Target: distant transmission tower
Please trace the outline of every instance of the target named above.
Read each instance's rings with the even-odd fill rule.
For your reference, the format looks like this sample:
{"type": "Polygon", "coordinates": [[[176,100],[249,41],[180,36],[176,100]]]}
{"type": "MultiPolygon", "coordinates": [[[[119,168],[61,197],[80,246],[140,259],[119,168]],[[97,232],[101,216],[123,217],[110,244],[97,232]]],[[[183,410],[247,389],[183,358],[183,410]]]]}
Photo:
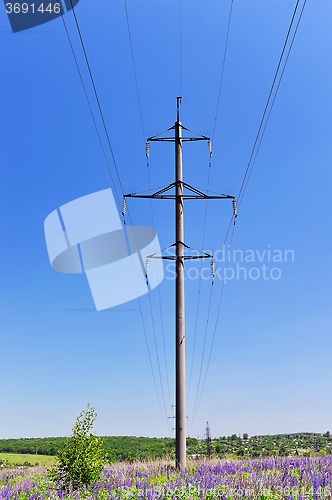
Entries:
{"type": "Polygon", "coordinates": [[[207,458],[210,459],[211,457],[211,444],[210,427],[208,421],[207,424],[205,431],[206,439],[206,446],[207,458]]]}
{"type": "Polygon", "coordinates": [[[147,257],[146,272],[148,268],[148,259],[152,258],[172,260],[176,262],[176,310],[175,314],[176,336],[176,424],[176,460],[175,464],[178,469],[184,469],[186,465],[186,406],[185,383],[185,312],[184,289],[184,261],[190,259],[207,258],[211,260],[211,272],[214,278],[214,267],[212,255],[195,251],[195,255],[184,255],[185,249],[192,249],[184,243],[184,223],[183,216],[184,200],[233,199],[233,212],[236,214],[236,205],[234,196],[224,195],[210,196],[183,181],[182,164],[182,142],[204,141],[208,142],[210,158],[212,154],[210,138],[196,133],[194,137],[182,137],[182,131],[191,132],[180,123],[179,106],[182,98],[177,96],[177,120],[174,126],[170,127],[167,132],[174,130],[174,137],[159,137],[163,134],[156,135],[147,139],[146,156],[149,157],[149,142],[175,142],[175,181],[162,189],[150,195],[135,193],[124,195],[124,198],[145,198],[167,200],[175,200],[175,243],[169,246],[175,248],[175,256],[167,256],[152,254],[147,257]],[[175,194],[171,192],[174,188],[175,194]]]}

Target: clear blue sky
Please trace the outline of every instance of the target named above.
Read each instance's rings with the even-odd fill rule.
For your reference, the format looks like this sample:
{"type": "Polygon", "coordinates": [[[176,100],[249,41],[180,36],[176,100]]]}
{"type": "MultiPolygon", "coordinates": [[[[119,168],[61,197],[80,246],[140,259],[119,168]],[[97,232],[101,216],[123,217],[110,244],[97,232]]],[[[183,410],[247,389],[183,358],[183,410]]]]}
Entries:
{"type": "MultiPolygon", "coordinates": [[[[64,275],[51,270],[44,238],[43,221],[54,209],[81,196],[112,186],[61,19],[22,33],[12,34],[4,6],[0,6],[1,124],[1,314],[0,438],[68,435],[77,415],[89,402],[98,412],[95,430],[102,435],[166,436],[169,432],[156,398],[137,300],[97,314],[85,275],[64,275]]],[[[255,252],[255,262],[232,262],[235,278],[227,282],[205,390],[197,416],[192,420],[206,324],[210,281],[202,284],[192,382],[188,399],[188,432],[202,437],[207,420],[213,436],[243,433],[253,434],[332,430],[331,370],[332,326],[331,299],[331,200],[332,118],[331,83],[332,4],[327,0],[308,0],[275,104],[237,219],[232,249],[255,252]],[[236,263],[247,269],[267,265],[267,279],[236,278],[236,263]],[[287,262],[268,262],[269,250],[293,251],[287,262]],[[280,279],[269,278],[272,266],[280,269],[280,279]]],[[[210,189],[219,192],[229,189],[238,194],[295,5],[295,0],[235,0],[213,150],[210,189]]],[[[125,191],[149,189],[144,148],[123,0],[80,0],[76,11],[125,191]]],[[[174,125],[179,84],[179,0],[127,0],[129,18],[146,136],[174,125]]],[[[211,135],[214,123],[230,0],[182,0],[182,95],[187,99],[181,110],[182,123],[191,130],[211,135]]],[[[174,282],[167,275],[160,287],[171,400],[168,396],[157,288],[151,293],[167,413],[172,416],[174,351],[174,282]]],[[[229,201],[212,201],[208,207],[205,246],[215,252],[221,248],[232,209],[229,201]]],[[[207,188],[208,154],[204,142],[184,146],[184,180],[203,189],[207,188]]],[[[173,146],[153,143],[150,150],[151,185],[157,187],[174,181],[173,146]]],[[[202,248],[205,202],[188,202],[185,206],[185,240],[192,248],[202,248]]],[[[187,347],[187,377],[189,386],[199,281],[186,278],[187,347]]],[[[172,202],[154,202],[154,220],[162,248],[174,242],[172,202]]],[[[97,110],[72,15],[64,16],[96,115],[97,110]]],[[[134,200],[130,202],[134,225],[151,225],[150,202],[134,200]]],[[[141,301],[156,379],[160,390],[148,297],[141,301]]],[[[210,349],[222,282],[216,279],[202,375],[210,349]]],[[[98,116],[98,124],[106,149],[106,142],[98,116]]]]}

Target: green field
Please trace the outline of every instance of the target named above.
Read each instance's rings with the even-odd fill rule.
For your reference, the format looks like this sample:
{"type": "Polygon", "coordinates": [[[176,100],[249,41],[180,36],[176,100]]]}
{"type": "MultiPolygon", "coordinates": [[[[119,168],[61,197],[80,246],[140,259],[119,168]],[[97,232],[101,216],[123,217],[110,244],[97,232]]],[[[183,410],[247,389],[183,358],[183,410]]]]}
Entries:
{"type": "Polygon", "coordinates": [[[24,454],[0,453],[0,454],[0,460],[4,460],[11,464],[18,465],[22,465],[26,462],[34,466],[38,463],[41,466],[48,467],[52,466],[55,462],[55,457],[51,456],[42,455],[24,454]]]}

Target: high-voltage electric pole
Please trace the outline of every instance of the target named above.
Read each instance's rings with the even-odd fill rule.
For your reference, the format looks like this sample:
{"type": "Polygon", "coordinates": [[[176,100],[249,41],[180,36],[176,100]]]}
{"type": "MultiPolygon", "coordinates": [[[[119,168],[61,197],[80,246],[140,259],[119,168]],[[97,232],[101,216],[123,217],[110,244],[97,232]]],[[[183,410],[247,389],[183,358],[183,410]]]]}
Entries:
{"type": "Polygon", "coordinates": [[[210,428],[209,424],[207,421],[206,432],[206,448],[207,458],[210,459],[211,457],[211,443],[210,428]]]}
{"type": "Polygon", "coordinates": [[[212,155],[210,138],[199,134],[195,137],[182,137],[182,130],[188,131],[180,122],[179,106],[182,98],[177,96],[177,122],[167,131],[174,130],[174,137],[158,137],[162,134],[147,138],[147,158],[149,154],[149,143],[156,141],[175,142],[175,182],[169,185],[153,194],[147,195],[133,193],[125,195],[125,198],[133,197],[138,198],[163,199],[175,199],[175,243],[169,247],[175,247],[175,256],[166,256],[154,254],[147,258],[158,258],[176,261],[176,308],[175,317],[176,333],[175,337],[176,343],[176,413],[175,417],[176,423],[175,427],[176,433],[176,467],[183,470],[186,466],[186,405],[185,382],[185,309],[184,286],[184,261],[190,259],[207,258],[211,259],[212,274],[214,274],[212,255],[205,253],[198,255],[184,255],[184,249],[189,247],[184,242],[183,201],[190,199],[234,199],[233,196],[225,195],[211,196],[183,182],[182,159],[182,142],[202,140],[209,142],[209,155],[212,155]],[[175,194],[164,194],[175,188],[175,194]],[[184,193],[185,188],[189,193],[184,193]]]}

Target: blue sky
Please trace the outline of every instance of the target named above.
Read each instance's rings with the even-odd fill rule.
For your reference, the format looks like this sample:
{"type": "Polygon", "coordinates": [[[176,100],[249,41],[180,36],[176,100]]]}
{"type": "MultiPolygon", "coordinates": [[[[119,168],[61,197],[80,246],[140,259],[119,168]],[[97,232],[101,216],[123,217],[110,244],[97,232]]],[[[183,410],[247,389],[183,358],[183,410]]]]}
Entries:
{"type": "MultiPolygon", "coordinates": [[[[4,7],[0,9],[1,110],[1,249],[1,317],[0,438],[68,435],[77,415],[90,403],[99,413],[94,429],[101,435],[168,436],[173,426],[160,411],[149,364],[137,300],[97,314],[85,276],[56,273],[50,268],[42,222],[54,209],[81,196],[111,187],[111,182],[76,69],[61,19],[22,33],[12,34],[4,7]]],[[[226,283],[207,381],[196,419],[192,421],[206,325],[210,280],[202,282],[192,381],[188,398],[188,430],[192,436],[202,436],[208,420],[213,436],[243,433],[254,434],[306,431],[324,432],[332,427],[331,378],[331,211],[332,105],[330,96],[332,68],[330,53],[332,5],[328,0],[308,0],[266,132],[240,209],[233,237],[232,250],[254,250],[256,262],[230,262],[235,277],[226,283]],[[291,251],[295,257],[285,262],[268,262],[268,250],[291,251]],[[249,270],[266,264],[269,278],[249,279],[249,270]],[[236,264],[246,268],[247,279],[236,279],[236,264]]],[[[210,190],[239,192],[296,1],[292,0],[234,0],[233,12],[212,157],[210,190]]],[[[122,182],[125,191],[149,189],[144,146],[123,0],[80,0],[76,10],[122,182]]],[[[172,127],[176,118],[176,98],[179,94],[179,0],[141,1],[127,0],[128,11],[146,136],[172,127]]],[[[229,0],[182,0],[182,95],[186,98],[181,108],[182,123],[191,130],[212,135],[230,4],[229,0]]],[[[160,287],[170,398],[166,378],[158,290],[151,293],[167,415],[173,415],[174,327],[174,283],[168,270],[160,287]]],[[[229,201],[211,201],[208,207],[205,246],[215,252],[221,249],[232,210],[229,201]]],[[[209,157],[205,142],[184,146],[183,156],[185,181],[206,190],[209,157]]],[[[151,186],[159,187],[174,181],[174,158],[172,145],[152,143],[150,150],[151,186]]],[[[186,276],[187,379],[189,388],[199,281],[186,276]]],[[[192,248],[202,248],[205,202],[185,204],[185,240],[192,248]]],[[[174,211],[172,202],[154,202],[154,218],[162,249],[174,242],[174,211]]],[[[106,149],[106,143],[72,15],[68,13],[65,18],[106,149]]],[[[161,395],[148,297],[141,298],[141,302],[160,399],[161,395]]],[[[129,202],[134,224],[151,226],[150,201],[133,200],[129,202]]],[[[222,283],[215,280],[203,375],[211,345],[222,283]]]]}

